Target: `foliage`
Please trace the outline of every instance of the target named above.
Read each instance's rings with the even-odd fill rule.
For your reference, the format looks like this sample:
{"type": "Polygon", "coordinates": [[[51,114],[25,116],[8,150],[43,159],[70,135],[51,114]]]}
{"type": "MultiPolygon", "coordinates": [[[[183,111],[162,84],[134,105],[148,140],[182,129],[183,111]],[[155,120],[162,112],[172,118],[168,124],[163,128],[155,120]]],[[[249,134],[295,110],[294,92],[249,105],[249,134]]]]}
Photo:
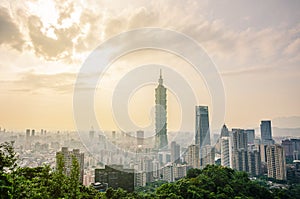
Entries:
{"type": "Polygon", "coordinates": [[[189,170],[187,177],[176,182],[163,185],[157,189],[156,193],[159,198],[273,198],[271,192],[265,188],[260,186],[256,183],[250,180],[248,176],[245,172],[238,172],[226,167],[210,165],[201,170],[197,169],[193,169],[189,170]]]}
{"type": "Polygon", "coordinates": [[[143,195],[145,195],[155,193],[156,188],[160,187],[161,186],[166,183],[167,183],[167,181],[159,180],[157,181],[151,182],[146,184],[146,186],[138,187],[135,188],[135,191],[141,193],[143,195]]]}
{"type": "Polygon", "coordinates": [[[13,147],[14,142],[5,142],[0,144],[0,194],[0,199],[5,198],[10,198],[11,196],[13,179],[12,178],[13,174],[10,173],[16,169],[17,165],[17,161],[16,154],[13,147]]]}
{"type": "Polygon", "coordinates": [[[0,173],[3,173],[5,169],[6,170],[11,171],[17,166],[16,161],[17,161],[16,154],[13,147],[14,142],[5,142],[0,144],[0,173]]]}

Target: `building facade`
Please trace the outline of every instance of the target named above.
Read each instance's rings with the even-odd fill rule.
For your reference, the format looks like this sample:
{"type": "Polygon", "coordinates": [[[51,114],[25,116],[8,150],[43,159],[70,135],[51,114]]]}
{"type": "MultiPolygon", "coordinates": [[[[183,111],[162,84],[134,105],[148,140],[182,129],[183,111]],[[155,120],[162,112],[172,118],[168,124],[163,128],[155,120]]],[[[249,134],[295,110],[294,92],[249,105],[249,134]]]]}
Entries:
{"type": "MultiPolygon", "coordinates": [[[[95,183],[100,182],[98,183],[107,184],[108,187],[113,187],[111,188],[115,189],[121,188],[127,191],[132,192],[134,191],[135,179],[134,169],[125,169],[124,170],[123,165],[106,165],[104,169],[95,169],[95,183]]],[[[143,184],[143,181],[139,183],[143,184]]],[[[142,176],[143,178],[143,173],[142,176]]]]}
{"type": "Polygon", "coordinates": [[[228,167],[233,168],[232,161],[232,143],[230,137],[223,137],[220,139],[221,151],[221,165],[224,166],[228,167]]]}
{"type": "Polygon", "coordinates": [[[266,121],[261,121],[260,127],[261,135],[261,140],[262,144],[269,145],[275,144],[274,143],[272,136],[271,121],[269,120],[264,120],[266,121]]]}
{"type": "Polygon", "coordinates": [[[199,146],[197,145],[191,145],[188,147],[187,156],[187,161],[188,165],[192,167],[193,168],[200,168],[200,160],[199,156],[200,156],[199,146]]]}
{"type": "Polygon", "coordinates": [[[178,165],[181,161],[180,158],[180,145],[178,144],[174,141],[172,142],[171,143],[171,162],[173,163],[177,163],[178,165]]]}
{"type": "Polygon", "coordinates": [[[203,146],[210,145],[211,145],[210,137],[209,120],[208,106],[196,106],[195,109],[196,118],[195,125],[195,144],[199,146],[201,149],[203,146]]]}
{"type": "Polygon", "coordinates": [[[267,163],[268,177],[273,178],[279,180],[286,180],[286,165],[284,148],[281,146],[277,144],[273,145],[268,145],[266,149],[267,159],[267,163]]]}
{"type": "Polygon", "coordinates": [[[295,160],[300,160],[300,139],[285,139],[287,140],[282,140],[281,146],[282,145],[285,151],[287,161],[291,162],[290,163],[295,160]]]}
{"type": "Polygon", "coordinates": [[[200,150],[200,168],[204,168],[208,165],[213,165],[215,162],[215,148],[213,146],[207,145],[205,146],[203,146],[200,150]]]}
{"type": "MultiPolygon", "coordinates": [[[[65,175],[70,176],[72,167],[72,162],[73,158],[76,158],[78,162],[79,166],[80,174],[79,181],[83,184],[84,166],[84,153],[80,153],[80,150],[78,149],[74,149],[71,151],[68,150],[68,147],[62,147],[62,150],[56,153],[56,159],[59,159],[58,158],[58,156],[61,155],[63,156],[64,166],[64,171],[65,175]]],[[[58,161],[56,160],[56,167],[58,166],[58,161]]]]}
{"type": "Polygon", "coordinates": [[[163,82],[161,71],[160,72],[159,84],[158,86],[155,90],[155,133],[155,148],[158,149],[163,149],[168,147],[167,128],[167,101],[166,96],[167,98],[166,90],[168,90],[164,87],[163,82]]]}
{"type": "Polygon", "coordinates": [[[248,144],[254,144],[255,134],[255,130],[253,129],[249,129],[245,130],[245,131],[247,135],[247,138],[248,144]]]}

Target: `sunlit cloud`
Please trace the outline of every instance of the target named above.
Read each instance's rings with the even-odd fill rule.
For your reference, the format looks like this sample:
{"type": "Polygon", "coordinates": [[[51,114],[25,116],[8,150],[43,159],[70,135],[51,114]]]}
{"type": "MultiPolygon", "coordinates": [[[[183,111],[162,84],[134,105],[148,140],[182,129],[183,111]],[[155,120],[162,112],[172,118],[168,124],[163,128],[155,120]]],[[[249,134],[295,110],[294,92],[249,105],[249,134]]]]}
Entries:
{"type": "Polygon", "coordinates": [[[23,37],[20,31],[18,26],[11,16],[6,8],[0,7],[0,45],[7,45],[14,49],[19,50],[17,51],[22,51],[23,46],[24,42],[23,37]]]}
{"type": "MultiPolygon", "coordinates": [[[[214,1],[177,0],[155,1],[133,0],[121,2],[113,1],[82,1],[36,0],[34,1],[24,1],[16,5],[16,1],[1,3],[0,14],[0,47],[2,59],[0,66],[0,90],[2,95],[11,93],[15,95],[22,94],[48,95],[53,93],[71,97],[76,78],[81,66],[90,53],[103,42],[116,35],[136,28],[151,27],[165,28],[183,33],[195,40],[201,45],[216,64],[222,77],[229,97],[228,110],[229,121],[234,120],[245,122],[248,118],[242,120],[240,115],[236,114],[246,101],[240,102],[232,100],[240,97],[240,92],[252,89],[251,84],[256,85],[255,92],[248,96],[248,103],[261,104],[260,100],[277,97],[276,89],[285,92],[281,97],[279,102],[262,108],[261,112],[251,114],[252,122],[267,114],[277,117],[284,115],[300,115],[300,112],[293,107],[299,106],[295,99],[299,96],[298,88],[300,76],[299,66],[300,60],[300,29],[299,16],[295,11],[299,3],[289,1],[284,4],[278,1],[272,3],[255,1],[245,4],[235,1],[227,1],[219,4],[214,1]],[[288,104],[286,109],[278,113],[273,113],[279,104],[288,104]],[[263,7],[259,10],[255,8],[256,3],[263,7]],[[269,9],[277,11],[272,14],[269,9]]],[[[120,66],[114,65],[106,74],[107,80],[116,83],[133,62],[130,60],[139,59],[136,64],[147,60],[164,63],[173,64],[178,60],[165,56],[157,55],[154,60],[151,54],[147,55],[125,59],[120,66]]],[[[82,85],[80,89],[85,90],[91,89],[88,85],[82,85]]]]}

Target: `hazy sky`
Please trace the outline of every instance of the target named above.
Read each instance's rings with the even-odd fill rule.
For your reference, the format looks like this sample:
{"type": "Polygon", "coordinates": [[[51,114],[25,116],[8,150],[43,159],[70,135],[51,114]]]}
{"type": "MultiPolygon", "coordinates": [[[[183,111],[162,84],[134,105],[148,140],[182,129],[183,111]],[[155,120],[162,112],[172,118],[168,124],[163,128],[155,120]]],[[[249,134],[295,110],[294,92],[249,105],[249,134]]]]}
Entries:
{"type": "MultiPolygon", "coordinates": [[[[165,28],[183,33],[200,43],[215,64],[222,78],[225,92],[226,115],[224,119],[229,128],[238,127],[244,128],[257,127],[262,119],[272,119],[274,127],[300,127],[300,11],[300,0],[267,0],[263,1],[255,0],[250,1],[242,0],[207,0],[203,1],[171,0],[151,1],[147,0],[113,1],[109,0],[77,1],[43,0],[20,1],[16,0],[6,0],[0,2],[0,127],[13,130],[22,130],[26,128],[71,130],[75,128],[73,116],[73,91],[77,74],[88,55],[99,45],[114,35],[137,28],[150,27],[165,28]]],[[[126,55],[115,61],[108,70],[101,85],[95,94],[95,106],[98,119],[102,121],[104,129],[116,129],[110,107],[112,92],[117,84],[131,70],[145,64],[157,64],[170,66],[191,83],[199,104],[211,105],[212,100],[202,78],[194,76],[189,64],[172,54],[153,50],[144,50],[126,55]]],[[[134,123],[142,127],[151,123],[151,116],[153,109],[155,84],[140,87],[128,100],[129,114],[134,123]]],[[[168,119],[169,130],[177,130],[182,117],[176,93],[169,92],[168,119]]],[[[194,113],[192,110],[185,125],[183,129],[194,130],[194,113]]],[[[165,82],[173,80],[171,76],[164,74],[165,82]]],[[[158,80],[159,71],[153,79],[158,80]]],[[[191,103],[191,111],[195,105],[191,103]]]]}

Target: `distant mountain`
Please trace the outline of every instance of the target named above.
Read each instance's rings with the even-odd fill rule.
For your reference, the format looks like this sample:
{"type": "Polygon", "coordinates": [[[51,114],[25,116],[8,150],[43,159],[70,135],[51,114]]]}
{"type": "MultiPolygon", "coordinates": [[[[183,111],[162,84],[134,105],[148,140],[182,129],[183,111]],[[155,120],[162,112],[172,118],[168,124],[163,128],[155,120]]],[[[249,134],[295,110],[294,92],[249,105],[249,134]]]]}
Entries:
{"type": "Polygon", "coordinates": [[[273,126],[272,131],[273,136],[285,136],[300,137],[300,128],[282,128],[274,127],[273,126]]]}
{"type": "Polygon", "coordinates": [[[300,116],[289,116],[287,117],[281,117],[273,118],[272,121],[273,126],[276,126],[282,128],[300,128],[300,116]]]}
{"type": "MultiPolygon", "coordinates": [[[[300,128],[284,128],[276,127],[272,127],[272,136],[275,137],[299,137],[300,139],[300,128]]],[[[260,137],[260,128],[255,128],[255,133],[256,137],[260,137]]]]}

